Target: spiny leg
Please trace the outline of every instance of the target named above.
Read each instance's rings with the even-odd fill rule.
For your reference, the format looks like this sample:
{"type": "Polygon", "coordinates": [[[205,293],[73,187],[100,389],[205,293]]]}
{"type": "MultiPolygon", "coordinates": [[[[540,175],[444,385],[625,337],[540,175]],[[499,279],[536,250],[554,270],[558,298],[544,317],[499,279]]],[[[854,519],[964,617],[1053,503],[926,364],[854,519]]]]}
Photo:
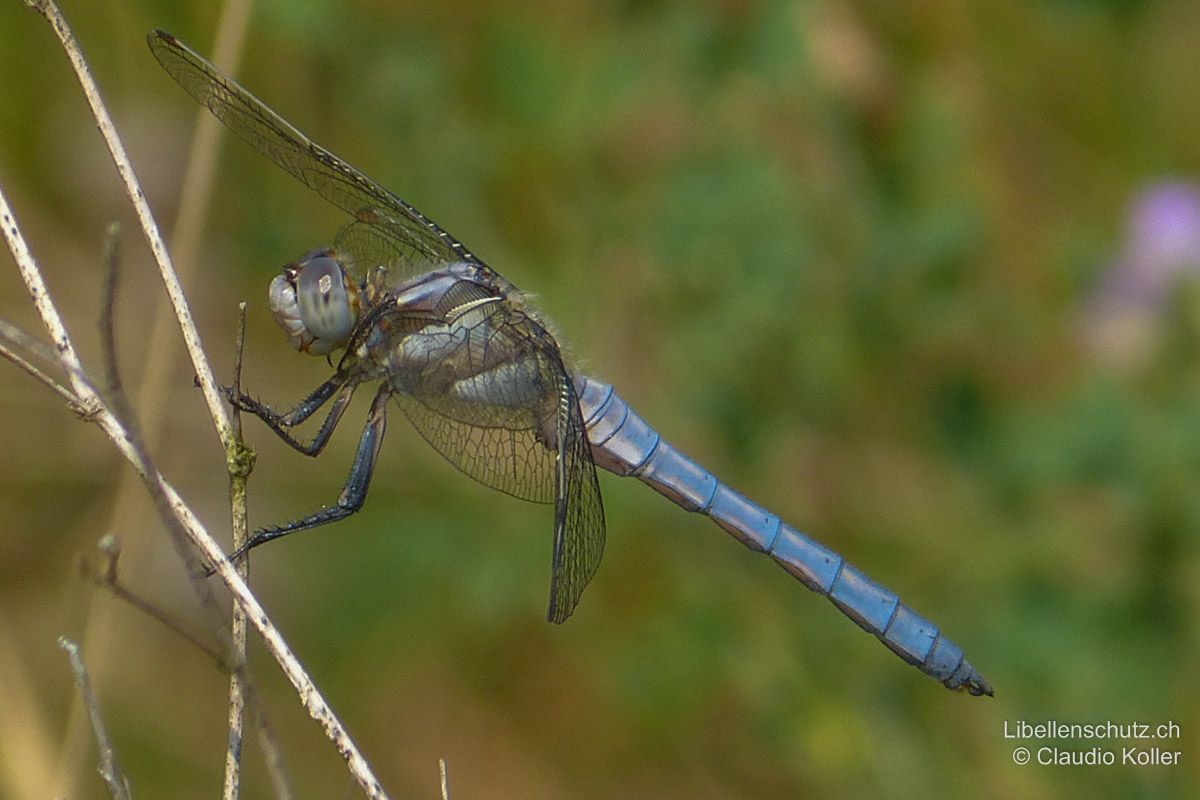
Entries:
{"type": "Polygon", "coordinates": [[[249,550],[266,542],[300,530],[304,530],[339,520],[358,511],[364,503],[385,432],[387,403],[392,391],[389,384],[384,383],[379,389],[374,399],[345,485],[335,504],[303,518],[281,526],[260,529],[229,557],[232,562],[249,550]]]}
{"type": "Polygon", "coordinates": [[[254,415],[260,419],[282,440],[295,450],[310,456],[317,456],[324,448],[346,409],[358,384],[349,380],[344,376],[338,375],[323,383],[289,412],[281,414],[274,411],[259,401],[240,392],[235,395],[230,389],[226,389],[227,398],[241,410],[254,415]],[[336,399],[318,431],[309,443],[299,441],[290,434],[289,429],[304,422],[336,394],[336,399]]]}

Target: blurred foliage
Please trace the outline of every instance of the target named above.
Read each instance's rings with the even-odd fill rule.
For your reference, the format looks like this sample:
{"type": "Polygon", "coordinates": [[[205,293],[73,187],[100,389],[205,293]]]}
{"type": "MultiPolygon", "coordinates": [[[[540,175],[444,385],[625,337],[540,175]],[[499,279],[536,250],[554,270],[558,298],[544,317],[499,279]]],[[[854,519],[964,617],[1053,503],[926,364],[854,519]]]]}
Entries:
{"type": "MultiPolygon", "coordinates": [[[[518,285],[533,291],[581,369],[611,382],[654,426],[725,480],[840,552],[943,627],[998,689],[995,700],[955,697],[901,662],[776,568],[636,484],[602,476],[609,526],[607,559],[574,618],[561,628],[543,622],[552,513],[479,488],[447,466],[395,414],[371,499],[351,521],[255,552],[255,587],[394,795],[436,796],[438,757],[447,758],[453,797],[1185,797],[1198,782],[1200,539],[1200,288],[1183,278],[1130,355],[1097,344],[1094,292],[1119,261],[1130,198],[1155,180],[1200,180],[1200,6],[1191,1],[1066,0],[900,4],[743,2],[407,3],[268,0],[255,6],[239,79],[298,126],[422,209],[518,285]],[[1178,722],[1179,767],[1016,767],[1006,722],[1178,722]]],[[[125,541],[122,571],[130,583],[186,618],[199,619],[145,500],[117,494],[127,467],[25,375],[0,364],[0,417],[6,432],[0,479],[0,699],[1,796],[104,797],[85,732],[68,733],[73,687],[56,636],[81,639],[122,758],[139,796],[210,797],[221,779],[225,681],[198,652],[77,579],[73,562],[110,529],[125,541]]],[[[64,59],[40,19],[11,1],[0,6],[0,180],[92,365],[103,226],[125,220],[121,338],[129,384],[142,379],[158,283],[64,59]]],[[[334,236],[340,217],[244,146],[225,144],[191,300],[220,373],[229,376],[237,300],[251,302],[245,384],[280,405],[320,382],[328,367],[290,354],[265,312],[265,286],[276,266],[334,236]]],[[[65,3],[161,220],[173,220],[196,108],[156,66],[142,39],[159,26],[208,53],[218,19],[210,3],[65,3]]],[[[225,526],[223,461],[179,350],[166,392],[141,408],[165,416],[149,433],[159,464],[216,531],[225,526]]],[[[294,517],[336,497],[356,439],[350,421],[324,457],[307,462],[248,423],[258,457],[251,519],[263,525],[294,517]]],[[[302,798],[346,795],[338,759],[259,651],[255,673],[302,798]]],[[[13,269],[0,270],[0,316],[33,329],[34,320],[13,269]]],[[[248,794],[269,792],[254,743],[248,744],[248,794]]],[[[1049,743],[1074,751],[1141,743],[1069,740],[1049,743]]]]}

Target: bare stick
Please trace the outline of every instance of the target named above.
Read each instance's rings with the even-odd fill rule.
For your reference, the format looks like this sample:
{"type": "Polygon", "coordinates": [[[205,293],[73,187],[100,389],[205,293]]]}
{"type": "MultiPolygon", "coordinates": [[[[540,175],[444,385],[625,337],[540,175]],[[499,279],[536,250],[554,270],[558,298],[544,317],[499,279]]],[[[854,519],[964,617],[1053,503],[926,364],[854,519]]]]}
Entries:
{"type": "Polygon", "coordinates": [[[105,384],[106,388],[121,392],[121,382],[117,368],[118,362],[115,329],[115,313],[119,266],[118,250],[120,229],[120,224],[115,222],[110,224],[106,232],[102,257],[105,277],[102,289],[101,311],[99,323],[104,362],[106,366],[105,384]]]}
{"type": "MultiPolygon", "coordinates": [[[[119,266],[115,225],[109,227],[104,250],[104,269],[105,275],[99,324],[106,386],[101,395],[104,405],[110,414],[126,432],[129,443],[139,460],[145,465],[147,474],[156,472],[135,422],[132,407],[125,393],[120,377],[114,324],[119,266]]],[[[181,559],[186,566],[191,586],[213,623],[214,628],[220,629],[218,605],[208,584],[201,579],[202,573],[198,560],[184,533],[175,526],[166,528],[181,559]]]]}
{"type": "MultiPolygon", "coordinates": [[[[240,413],[235,406],[231,422],[233,446],[229,452],[240,456],[228,459],[230,502],[234,552],[248,539],[246,482],[253,465],[253,454],[246,450],[241,435],[240,413]]],[[[228,732],[223,792],[223,800],[237,800],[239,794],[241,757],[244,738],[243,726],[245,697],[245,688],[241,670],[231,673],[229,689],[228,732]]],[[[246,620],[240,606],[234,604],[231,614],[230,632],[232,655],[237,663],[244,663],[246,652],[246,620]]],[[[235,394],[239,389],[245,336],[246,306],[244,302],[240,304],[233,386],[235,394]]],[[[238,559],[236,568],[243,581],[248,577],[249,559],[238,559]]]]}
{"type": "MultiPolygon", "coordinates": [[[[152,470],[138,447],[134,433],[121,423],[104,402],[101,395],[87,378],[63,321],[46,288],[45,283],[4,194],[0,190],[0,223],[6,241],[41,319],[55,345],[58,360],[66,373],[75,400],[71,404],[76,411],[82,410],[82,416],[99,424],[127,458],[138,467],[144,478],[153,475],[161,482],[161,476],[152,470]]],[[[188,571],[194,576],[193,586],[208,606],[215,608],[210,591],[199,578],[203,573],[197,564],[188,571]]],[[[181,554],[185,562],[197,560],[178,539],[181,554]]],[[[175,500],[181,502],[176,494],[175,500]]]]}
{"type": "Polygon", "coordinates": [[[52,0],[25,0],[29,5],[44,16],[51,25],[70,61],[131,201],[157,264],[181,330],[212,419],[223,445],[228,449],[232,444],[228,415],[203,348],[181,285],[173,268],[170,257],[138,180],[77,43],[64,16],[52,0]]]}
{"type": "Polygon", "coordinates": [[[130,800],[129,786],[126,778],[121,772],[86,671],[76,644],[65,637],[60,637],[59,644],[66,652],[71,664],[82,701],[87,710],[92,726],[100,757],[99,772],[107,785],[111,796],[116,800],[130,800]]]}
{"type": "Polygon", "coordinates": [[[118,574],[118,565],[120,546],[118,539],[113,534],[107,534],[99,540],[98,548],[102,561],[99,569],[95,568],[88,558],[80,559],[80,571],[82,575],[124,602],[158,622],[184,639],[217,662],[223,671],[228,671],[232,668],[223,652],[204,641],[181,622],[122,583],[118,574]]]}
{"type": "MultiPolygon", "coordinates": [[[[179,192],[179,203],[168,243],[181,284],[191,286],[201,260],[198,256],[217,175],[216,165],[222,128],[212,116],[197,108],[198,118],[179,192]]],[[[137,413],[144,449],[154,453],[166,434],[171,403],[166,400],[179,376],[180,363],[187,357],[177,345],[177,322],[169,304],[153,303],[144,319],[146,348],[136,383],[126,391],[137,413]]],[[[144,488],[132,471],[121,471],[107,523],[101,524],[101,530],[130,530],[128,549],[133,560],[143,556],[148,536],[155,526],[138,494],[144,488]]],[[[213,47],[214,60],[231,70],[244,46],[250,0],[224,0],[213,47]]],[[[89,614],[85,633],[92,675],[115,667],[116,653],[111,634],[115,619],[110,605],[89,614]]],[[[64,735],[64,774],[81,774],[85,720],[75,707],[64,735]]],[[[278,797],[287,797],[291,791],[270,771],[278,797]]],[[[70,787],[64,787],[64,794],[71,795],[70,787]]]]}
{"type": "MultiPolygon", "coordinates": [[[[185,269],[190,269],[196,262],[203,229],[204,212],[212,195],[220,129],[211,115],[201,114],[189,153],[171,249],[180,259],[185,269]]],[[[252,466],[253,454],[245,450],[241,436],[240,415],[235,407],[231,417],[231,446],[226,447],[234,550],[246,537],[246,478],[252,466]]],[[[223,800],[237,800],[239,793],[245,699],[244,673],[240,669],[230,675],[227,748],[223,788],[223,800]]],[[[242,50],[247,28],[250,4],[245,0],[232,0],[224,5],[216,37],[213,55],[231,69],[242,50]]],[[[277,747],[267,728],[264,708],[257,706],[258,737],[263,745],[269,774],[280,797],[291,796],[290,788],[281,768],[282,760],[277,747]]],[[[234,660],[244,662],[246,647],[245,618],[239,605],[233,604],[230,622],[230,638],[234,660]]],[[[242,303],[236,352],[234,386],[239,386],[245,326],[245,307],[242,303]]],[[[248,569],[239,564],[240,575],[246,579],[248,569]]]]}
{"type": "MultiPolygon", "coordinates": [[[[235,345],[235,356],[232,386],[233,395],[241,394],[241,381],[246,330],[247,310],[247,304],[243,301],[238,304],[239,316],[235,345]]],[[[239,437],[241,432],[241,409],[234,404],[231,415],[231,424],[235,437],[239,437]]],[[[239,439],[239,444],[244,446],[244,442],[239,439]]]]}
{"type": "MultiPolygon", "coordinates": [[[[282,751],[263,711],[262,703],[257,701],[251,704],[255,711],[255,720],[256,730],[260,746],[263,750],[264,762],[276,796],[280,800],[293,800],[294,796],[283,760],[282,751]]],[[[251,691],[250,698],[256,698],[255,694],[251,691]]]]}
{"type": "MultiPolygon", "coordinates": [[[[242,442],[241,411],[235,406],[231,416],[231,425],[235,443],[235,458],[229,460],[232,539],[235,550],[249,539],[246,483],[254,464],[255,454],[242,442]]],[[[254,700],[254,687],[243,668],[231,673],[229,720],[229,746],[227,752],[225,790],[225,800],[235,800],[240,766],[240,743],[242,739],[242,710],[247,696],[254,700]]],[[[293,793],[284,768],[282,752],[268,724],[262,703],[253,702],[256,732],[267,770],[277,797],[281,800],[291,800],[293,793]]],[[[246,618],[240,605],[234,604],[231,619],[231,635],[233,651],[239,662],[244,664],[246,641],[246,618]]],[[[246,325],[246,302],[239,303],[239,317],[235,348],[233,392],[240,392],[246,325]]],[[[249,570],[249,558],[242,558],[237,565],[238,572],[245,581],[249,570]]]]}
{"type": "Polygon", "coordinates": [[[99,410],[99,399],[87,400],[87,392],[80,390],[82,368],[63,321],[52,301],[45,284],[18,226],[5,197],[0,192],[0,227],[36,309],[53,342],[58,358],[62,364],[75,390],[76,402],[82,405],[85,415],[92,416],[99,410]]]}

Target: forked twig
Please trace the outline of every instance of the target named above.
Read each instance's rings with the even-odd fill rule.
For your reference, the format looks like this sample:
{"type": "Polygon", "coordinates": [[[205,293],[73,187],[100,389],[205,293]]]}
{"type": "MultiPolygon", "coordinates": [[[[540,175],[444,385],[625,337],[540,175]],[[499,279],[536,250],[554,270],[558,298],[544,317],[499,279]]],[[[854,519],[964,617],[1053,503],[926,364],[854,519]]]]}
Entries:
{"type": "Polygon", "coordinates": [[[120,580],[118,570],[120,547],[118,538],[110,533],[100,538],[97,548],[101,558],[100,569],[95,568],[89,558],[80,559],[80,571],[83,576],[111,593],[117,598],[145,614],[184,639],[214,660],[223,671],[229,671],[234,668],[222,650],[207,643],[181,622],[128,587],[120,580]]]}
{"type": "Polygon", "coordinates": [[[79,398],[69,389],[34,363],[39,361],[49,364],[56,364],[58,359],[54,350],[5,320],[0,319],[0,356],[5,358],[49,388],[63,400],[74,413],[83,418],[87,418],[92,411],[79,403],[79,398]]]}

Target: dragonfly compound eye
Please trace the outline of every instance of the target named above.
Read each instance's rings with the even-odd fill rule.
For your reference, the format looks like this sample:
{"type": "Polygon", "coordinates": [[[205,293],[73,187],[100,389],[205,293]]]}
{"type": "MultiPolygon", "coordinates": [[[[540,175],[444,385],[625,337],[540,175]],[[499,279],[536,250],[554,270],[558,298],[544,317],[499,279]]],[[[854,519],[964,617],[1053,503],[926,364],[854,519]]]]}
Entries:
{"type": "Polygon", "coordinates": [[[338,261],[327,255],[318,255],[306,258],[301,264],[295,283],[295,297],[299,320],[312,340],[306,351],[313,354],[324,355],[344,345],[351,333],[356,321],[355,304],[347,287],[343,269],[338,261]]]}

